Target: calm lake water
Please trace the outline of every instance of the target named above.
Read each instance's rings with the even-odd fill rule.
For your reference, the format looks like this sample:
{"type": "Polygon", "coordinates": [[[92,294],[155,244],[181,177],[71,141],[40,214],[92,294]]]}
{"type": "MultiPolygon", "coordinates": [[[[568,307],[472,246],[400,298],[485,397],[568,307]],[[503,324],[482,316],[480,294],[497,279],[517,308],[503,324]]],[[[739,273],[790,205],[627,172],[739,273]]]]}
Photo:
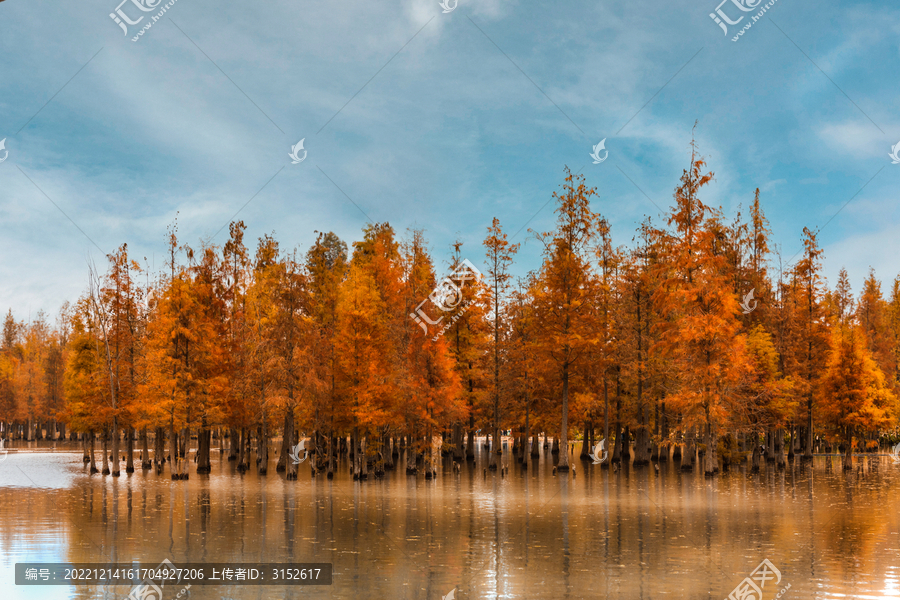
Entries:
{"type": "MultiPolygon", "coordinates": [[[[812,465],[790,464],[784,472],[770,467],[759,475],[736,469],[709,480],[700,473],[681,473],[677,463],[662,463],[659,474],[652,467],[611,472],[576,459],[577,475],[552,476],[552,464],[543,457],[524,472],[513,461],[507,475],[483,474],[484,456],[455,474],[448,459],[435,481],[394,471],[381,480],[353,482],[345,460],[334,480],[310,477],[307,465],[301,465],[299,481],[287,481],[270,466],[269,477],[236,473],[235,464],[214,452],[212,474],[177,482],[148,470],[115,478],[88,474],[80,453],[11,453],[0,464],[0,599],[126,599],[131,586],[15,587],[13,569],[16,562],[198,562],[331,562],[335,567],[332,587],[245,586],[193,586],[181,598],[228,600],[314,598],[371,599],[440,599],[456,588],[456,598],[628,598],[724,599],[766,558],[781,572],[781,582],[768,581],[762,595],[768,600],[789,586],[782,598],[900,598],[900,467],[883,455],[857,459],[863,470],[844,474],[837,458],[817,456],[812,465]]],[[[180,589],[167,587],[163,600],[172,600],[180,589]]]]}

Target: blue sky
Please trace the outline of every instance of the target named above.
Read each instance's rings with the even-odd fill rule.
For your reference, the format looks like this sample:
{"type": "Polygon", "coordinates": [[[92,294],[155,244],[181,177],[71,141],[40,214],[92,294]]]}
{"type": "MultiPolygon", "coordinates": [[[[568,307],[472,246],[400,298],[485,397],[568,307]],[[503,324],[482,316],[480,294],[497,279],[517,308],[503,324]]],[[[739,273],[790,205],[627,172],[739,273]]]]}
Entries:
{"type": "MultiPolygon", "coordinates": [[[[6,138],[7,159],[0,164],[0,311],[11,307],[20,319],[42,308],[53,313],[87,286],[87,264],[126,241],[133,257],[161,266],[166,228],[178,214],[179,239],[197,247],[202,239],[224,242],[227,228],[212,238],[242,206],[249,241],[273,231],[284,248],[309,247],[317,230],[335,232],[350,244],[369,219],[390,222],[399,233],[416,226],[425,230],[437,264],[443,266],[455,238],[464,240],[463,254],[479,265],[484,253],[479,246],[494,215],[510,235],[527,226],[545,230],[553,226],[552,203],[539,212],[563,180],[565,166],[581,172],[600,191],[595,207],[612,222],[615,243],[630,245],[637,223],[670,204],[677,180],[689,160],[691,129],[716,178],[702,198],[730,216],[758,188],[785,263],[799,250],[802,227],[821,227],[827,275],[832,282],[843,265],[856,292],[871,265],[886,286],[900,272],[900,165],[891,164],[890,147],[900,142],[900,4],[778,1],[735,43],[730,38],[756,12],[741,13],[730,0],[721,8],[732,19],[749,15],[726,36],[710,17],[717,0],[630,3],[462,1],[445,15],[437,0],[214,2],[212,0],[178,0],[136,43],[109,18],[119,1],[8,0],[0,3],[0,139],[6,138]],[[592,164],[591,147],[605,137],[609,158],[592,164]],[[302,137],[308,158],[294,165],[287,153],[302,137]]],[[[537,267],[540,249],[534,241],[525,246],[517,259],[517,273],[537,267]]],[[[133,21],[141,13],[130,0],[121,6],[133,21]]]]}

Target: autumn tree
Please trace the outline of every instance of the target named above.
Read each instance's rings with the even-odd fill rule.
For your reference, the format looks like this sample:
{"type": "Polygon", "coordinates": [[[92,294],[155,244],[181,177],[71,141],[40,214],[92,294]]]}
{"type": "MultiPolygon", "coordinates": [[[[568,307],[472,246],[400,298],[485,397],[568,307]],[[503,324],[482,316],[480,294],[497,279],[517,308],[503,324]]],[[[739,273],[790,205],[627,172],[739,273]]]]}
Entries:
{"type": "Polygon", "coordinates": [[[699,199],[699,192],[713,177],[712,172],[704,173],[705,163],[692,152],[690,167],[684,170],[679,187],[675,190],[675,205],[668,221],[674,229],[671,246],[673,269],[670,278],[663,283],[655,297],[655,306],[663,317],[660,349],[672,359],[678,387],[669,397],[670,402],[681,411],[685,426],[699,428],[703,433],[705,446],[704,471],[708,476],[718,471],[717,442],[729,415],[740,400],[738,390],[747,369],[745,340],[738,317],[738,303],[733,292],[727,258],[722,251],[725,234],[717,212],[699,199]]]}
{"type": "Polygon", "coordinates": [[[487,286],[490,291],[490,304],[492,311],[493,344],[492,348],[493,384],[491,392],[493,403],[492,433],[493,439],[488,468],[492,470],[497,470],[497,456],[501,454],[500,433],[501,418],[500,411],[502,391],[501,363],[502,345],[505,340],[503,319],[504,315],[504,301],[509,290],[511,277],[509,269],[519,248],[519,244],[511,244],[502,230],[499,220],[495,216],[483,244],[486,250],[487,267],[487,286]]]}
{"type": "MultiPolygon", "coordinates": [[[[346,276],[348,265],[347,245],[332,232],[325,234],[319,232],[313,246],[307,251],[306,268],[309,274],[309,284],[311,292],[311,317],[317,330],[316,335],[322,345],[319,355],[322,370],[321,377],[325,384],[324,394],[315,405],[314,420],[317,431],[323,423],[327,436],[327,445],[316,453],[321,457],[322,451],[327,452],[327,478],[333,477],[335,465],[335,408],[337,400],[337,365],[336,334],[339,315],[338,304],[340,287],[346,276]]],[[[318,439],[314,447],[318,450],[318,439]]]]}
{"type": "Polygon", "coordinates": [[[555,192],[557,223],[555,231],[535,234],[543,246],[543,263],[537,275],[534,288],[534,306],[538,325],[542,357],[555,366],[554,380],[559,394],[561,415],[559,444],[560,448],[558,469],[564,472],[569,470],[567,445],[568,441],[570,387],[576,376],[576,368],[585,361],[587,351],[597,338],[594,307],[596,283],[590,262],[592,249],[598,236],[601,220],[599,215],[591,210],[590,202],[597,194],[595,188],[587,188],[582,175],[573,175],[568,169],[561,191],[555,192]]]}

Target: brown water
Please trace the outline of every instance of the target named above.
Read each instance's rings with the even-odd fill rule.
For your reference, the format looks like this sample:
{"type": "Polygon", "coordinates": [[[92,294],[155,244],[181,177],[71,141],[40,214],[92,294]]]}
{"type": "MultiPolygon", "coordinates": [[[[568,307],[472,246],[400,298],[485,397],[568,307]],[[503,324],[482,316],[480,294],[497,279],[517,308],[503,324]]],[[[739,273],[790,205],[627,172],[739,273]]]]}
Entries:
{"type": "MultiPolygon", "coordinates": [[[[456,598],[680,598],[723,599],[766,558],[781,572],[781,582],[765,585],[762,598],[769,600],[790,584],[783,598],[900,598],[900,467],[883,455],[858,459],[862,472],[842,473],[838,458],[817,456],[812,466],[795,463],[783,471],[768,470],[755,475],[737,469],[709,480],[700,473],[683,473],[673,464],[614,472],[576,460],[577,475],[555,476],[543,456],[525,473],[513,462],[508,475],[483,474],[484,455],[478,455],[478,465],[453,474],[449,460],[433,482],[395,470],[382,480],[352,482],[346,462],[334,479],[312,478],[303,464],[299,481],[287,481],[271,467],[269,477],[236,473],[235,464],[214,453],[212,474],[177,482],[149,471],[114,478],[88,474],[79,454],[10,454],[0,464],[0,599],[127,598],[131,586],[15,587],[12,566],[17,562],[200,562],[333,562],[335,583],[330,587],[238,586],[193,586],[182,598],[228,600],[308,598],[383,599],[440,599],[456,587],[456,598]]],[[[163,600],[172,600],[179,588],[168,590],[163,600]]]]}

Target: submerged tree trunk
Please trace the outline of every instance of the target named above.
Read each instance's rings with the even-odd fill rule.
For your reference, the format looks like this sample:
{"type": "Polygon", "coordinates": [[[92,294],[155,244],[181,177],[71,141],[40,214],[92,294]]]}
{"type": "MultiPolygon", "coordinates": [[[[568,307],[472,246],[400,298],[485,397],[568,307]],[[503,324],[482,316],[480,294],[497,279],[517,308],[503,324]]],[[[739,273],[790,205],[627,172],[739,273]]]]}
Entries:
{"type": "Polygon", "coordinates": [[[751,467],[751,473],[756,473],[760,471],[762,453],[760,444],[756,443],[753,447],[751,467]]]}
{"type": "Polygon", "coordinates": [[[453,459],[458,462],[462,460],[465,454],[464,435],[462,425],[459,421],[452,424],[452,431],[451,442],[453,454],[453,459]]]}
{"type": "Polygon", "coordinates": [[[171,477],[172,480],[176,480],[187,479],[186,474],[182,472],[183,468],[183,461],[179,456],[179,437],[174,425],[174,422],[170,422],[170,454],[169,458],[171,477]]]}
{"type": "Polygon", "coordinates": [[[134,428],[128,427],[126,431],[127,438],[126,443],[126,473],[132,473],[135,471],[134,464],[134,428]]]}
{"type": "Polygon", "coordinates": [[[258,445],[259,446],[258,455],[258,475],[267,475],[268,451],[268,439],[267,421],[265,415],[263,416],[258,445]]]}
{"type": "Polygon", "coordinates": [[[102,462],[103,466],[101,474],[106,475],[110,474],[109,461],[108,440],[109,436],[108,429],[104,429],[102,441],[102,462]]]}
{"type": "Polygon", "coordinates": [[[622,448],[623,442],[622,440],[623,436],[618,421],[615,425],[615,439],[610,453],[611,455],[611,463],[620,463],[622,459],[622,448]]]}
{"type": "Polygon", "coordinates": [[[695,442],[693,432],[690,432],[686,437],[684,451],[682,457],[681,469],[684,471],[693,471],[693,462],[696,451],[695,442]]]}
{"type": "MultiPolygon", "coordinates": [[[[475,461],[475,440],[474,421],[474,417],[470,423],[469,429],[467,433],[466,452],[466,461],[475,461]]],[[[408,447],[406,451],[409,451],[408,447]]]]}
{"type": "Polygon", "coordinates": [[[781,429],[776,429],[774,433],[775,459],[777,469],[785,469],[784,440],[784,431],[781,429]]]}
{"type": "Polygon", "coordinates": [[[83,434],[81,438],[83,450],[83,463],[86,464],[92,461],[90,455],[88,448],[88,441],[87,434],[83,434]]]}
{"type": "MultiPolygon", "coordinates": [[[[278,462],[276,466],[276,472],[286,471],[288,463],[292,462],[289,457],[291,448],[294,443],[294,427],[293,412],[289,407],[285,413],[282,442],[278,462]]],[[[296,469],[293,469],[294,475],[292,479],[296,479],[296,469]]]]}
{"type": "Polygon", "coordinates": [[[142,470],[149,470],[152,466],[149,449],[147,428],[143,427],[141,431],[141,462],[142,470]]]}
{"type": "MultiPolygon", "coordinates": [[[[413,436],[409,436],[409,442],[406,446],[406,470],[407,474],[417,474],[416,459],[417,450],[411,440],[418,439],[413,436]]],[[[474,432],[470,432],[469,439],[469,444],[474,445],[474,432]]]]}
{"type": "Polygon", "coordinates": [[[201,421],[201,427],[198,433],[197,466],[197,474],[207,474],[211,472],[210,450],[211,440],[211,431],[207,426],[205,418],[201,421]]]}
{"type": "MultiPolygon", "coordinates": [[[[384,468],[386,470],[393,470],[395,466],[394,461],[394,451],[395,447],[394,440],[389,435],[388,431],[386,429],[384,436],[384,447],[383,452],[385,457],[384,468]]],[[[461,445],[454,447],[454,455],[458,454],[461,458],[463,454],[464,450],[461,445]]]]}
{"type": "Polygon", "coordinates": [[[648,453],[649,447],[649,433],[646,426],[640,426],[635,434],[635,452],[634,465],[646,465],[650,462],[648,453]]]}
{"type": "Polygon", "coordinates": [[[112,434],[112,476],[116,477],[120,476],[119,432],[117,418],[113,417],[112,434]]]}
{"type": "MultiPolygon", "coordinates": [[[[805,445],[802,457],[803,460],[812,460],[813,456],[813,424],[812,420],[813,406],[813,397],[812,392],[809,392],[807,398],[808,417],[807,421],[805,445]]],[[[812,343],[810,340],[810,347],[812,343]]]]}
{"type": "Polygon", "coordinates": [[[716,429],[712,424],[708,424],[705,438],[706,448],[706,452],[704,456],[704,471],[706,476],[711,476],[719,471],[718,458],[717,452],[718,438],[716,429]]]}
{"type": "Polygon", "coordinates": [[[787,458],[789,462],[793,462],[795,455],[796,427],[792,426],[788,430],[790,435],[789,439],[788,450],[788,456],[787,458]]]}
{"type": "Polygon", "coordinates": [[[237,469],[242,473],[246,472],[249,468],[250,460],[250,446],[251,430],[243,426],[240,431],[240,442],[239,455],[237,469]]]}
{"type": "Polygon", "coordinates": [[[530,456],[533,458],[540,458],[540,440],[538,434],[534,434],[532,441],[530,456]]]}
{"type": "Polygon", "coordinates": [[[163,470],[163,466],[166,461],[165,454],[165,430],[161,427],[157,427],[154,442],[154,462],[156,466],[157,474],[162,474],[163,470]]]}
{"type": "Polygon", "coordinates": [[[567,362],[563,364],[562,399],[562,411],[559,444],[557,451],[559,454],[559,461],[557,465],[558,472],[566,472],[569,470],[568,439],[569,383],[569,364],[567,362]]]}
{"type": "Polygon", "coordinates": [[[852,470],[853,452],[853,428],[848,425],[845,429],[845,436],[843,462],[843,471],[852,470]]]}
{"type": "Polygon", "coordinates": [[[589,441],[590,435],[590,429],[591,429],[589,421],[584,421],[583,439],[580,454],[579,459],[585,461],[590,459],[589,441]]]}
{"type": "Polygon", "coordinates": [[[501,461],[502,449],[501,439],[499,426],[495,426],[493,429],[491,448],[488,468],[491,470],[497,470],[498,465],[501,461]]]}
{"type": "Polygon", "coordinates": [[[95,435],[93,431],[90,431],[88,434],[90,438],[90,449],[89,453],[90,467],[90,473],[92,474],[100,472],[97,468],[95,457],[95,435]]]}
{"type": "Polygon", "coordinates": [[[236,461],[238,457],[238,433],[236,428],[233,427],[229,429],[229,450],[228,461],[236,461]]]}
{"type": "Polygon", "coordinates": [[[368,475],[368,462],[367,457],[368,435],[364,435],[360,441],[360,478],[362,480],[366,480],[368,475]]]}

